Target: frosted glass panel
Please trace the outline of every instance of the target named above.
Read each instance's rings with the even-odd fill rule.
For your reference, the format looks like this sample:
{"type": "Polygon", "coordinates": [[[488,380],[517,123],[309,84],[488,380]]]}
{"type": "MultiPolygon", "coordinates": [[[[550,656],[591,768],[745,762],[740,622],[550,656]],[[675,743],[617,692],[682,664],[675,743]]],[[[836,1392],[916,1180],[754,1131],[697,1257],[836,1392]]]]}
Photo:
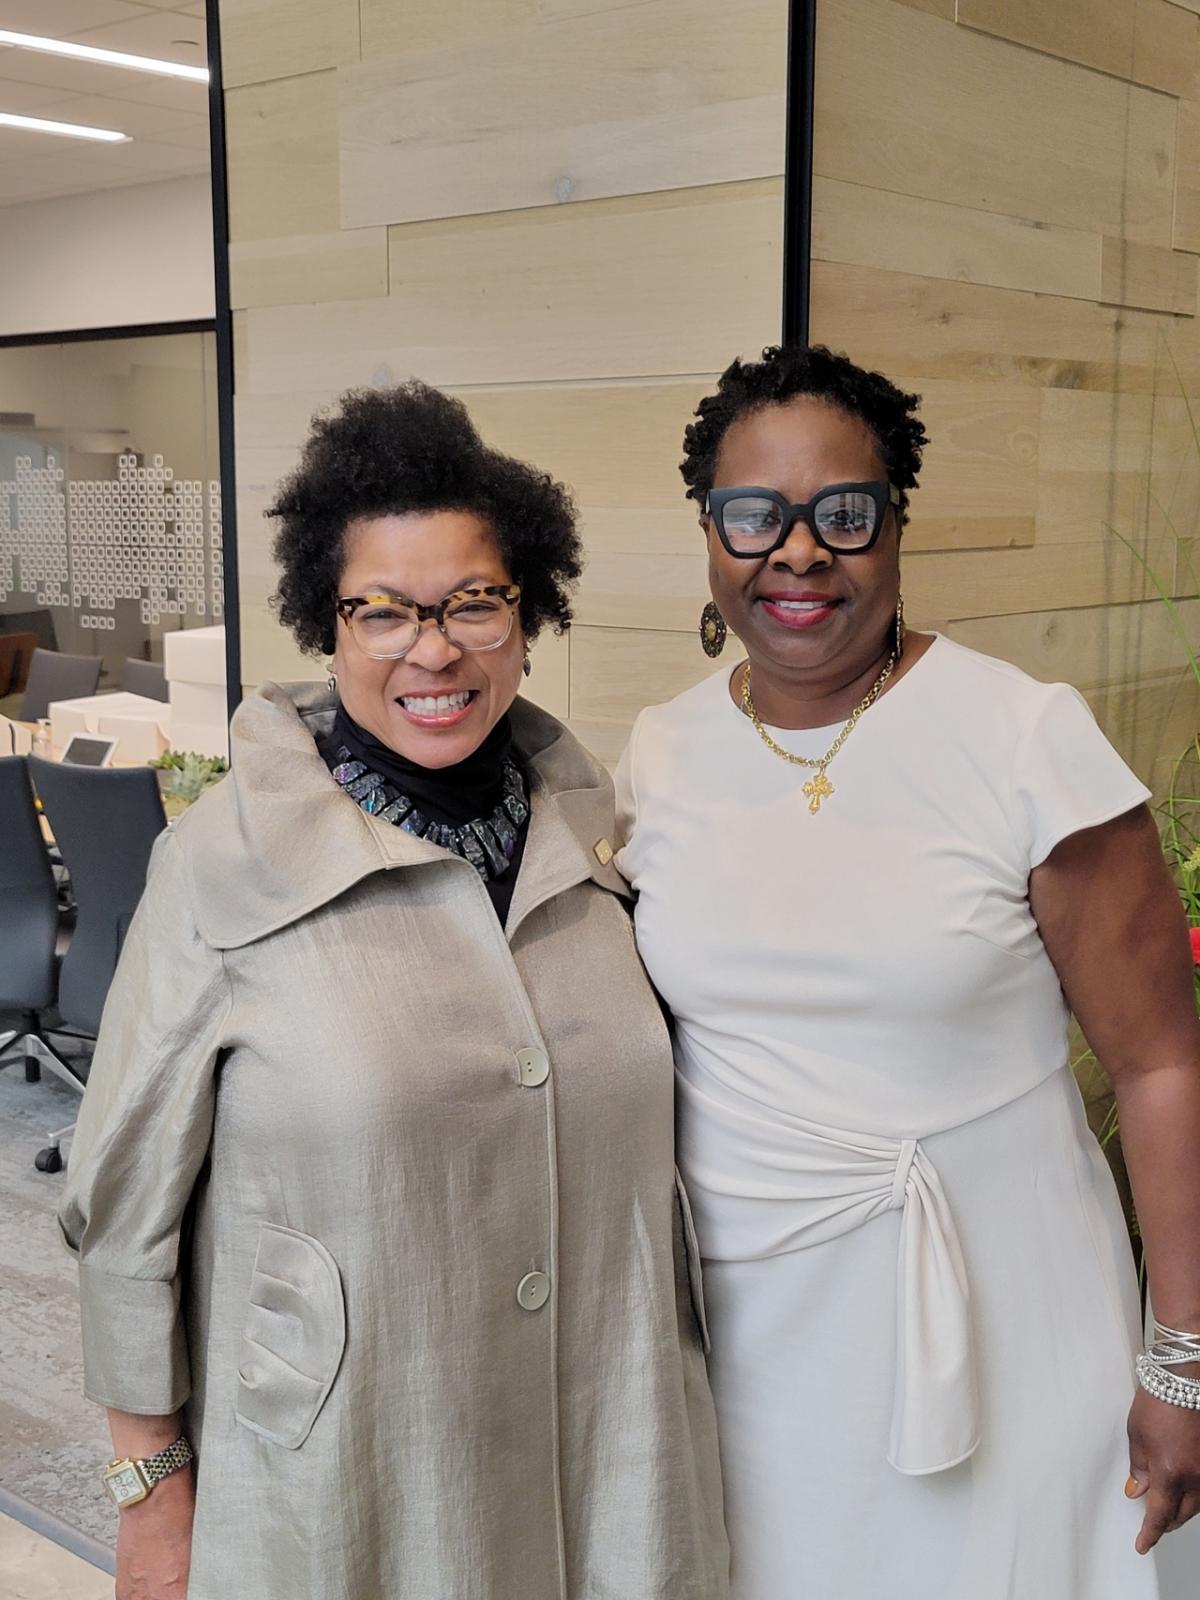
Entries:
{"type": "Polygon", "coordinates": [[[223,560],[216,414],[215,343],[212,334],[192,333],[0,349],[0,632],[31,628],[62,650],[105,657],[106,674],[119,676],[125,657],[160,659],[163,632],[223,621],[223,560]]]}

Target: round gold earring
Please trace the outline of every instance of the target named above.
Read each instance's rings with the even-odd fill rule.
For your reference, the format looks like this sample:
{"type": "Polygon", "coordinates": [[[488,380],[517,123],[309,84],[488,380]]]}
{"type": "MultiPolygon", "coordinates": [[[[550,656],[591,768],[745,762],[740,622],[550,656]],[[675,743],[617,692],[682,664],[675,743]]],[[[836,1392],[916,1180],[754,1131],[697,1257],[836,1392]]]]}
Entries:
{"type": "Polygon", "coordinates": [[[699,625],[700,640],[705,654],[711,658],[719,657],[725,645],[727,636],[727,626],[722,614],[714,601],[709,601],[702,610],[699,625]]]}

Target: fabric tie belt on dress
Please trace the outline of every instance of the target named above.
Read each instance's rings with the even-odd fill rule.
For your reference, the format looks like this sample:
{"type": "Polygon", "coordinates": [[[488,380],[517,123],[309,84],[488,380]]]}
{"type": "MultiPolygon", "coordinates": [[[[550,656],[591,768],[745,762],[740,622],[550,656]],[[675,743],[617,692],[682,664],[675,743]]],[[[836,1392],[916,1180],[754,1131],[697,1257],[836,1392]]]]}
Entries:
{"type": "Polygon", "coordinates": [[[888,1139],[827,1127],[773,1110],[771,1118],[757,1117],[708,1094],[678,1073],[677,1082],[686,1131],[687,1180],[703,1255],[714,1260],[758,1260],[819,1244],[846,1234],[886,1211],[901,1211],[897,1280],[896,1375],[888,1460],[901,1473],[919,1475],[947,1469],[969,1456],[978,1445],[978,1411],[967,1277],[954,1222],[936,1171],[915,1139],[888,1139]]]}

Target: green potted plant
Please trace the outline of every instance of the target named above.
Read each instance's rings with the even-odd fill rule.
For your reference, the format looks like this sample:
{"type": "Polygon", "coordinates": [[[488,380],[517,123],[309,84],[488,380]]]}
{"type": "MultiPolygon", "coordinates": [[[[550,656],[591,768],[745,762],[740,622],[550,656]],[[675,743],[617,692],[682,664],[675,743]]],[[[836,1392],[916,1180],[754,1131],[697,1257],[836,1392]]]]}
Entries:
{"type": "Polygon", "coordinates": [[[159,786],[168,816],[175,816],[195,801],[204,790],[219,781],[228,770],[228,762],[221,757],[169,750],[149,763],[157,771],[159,786]]]}

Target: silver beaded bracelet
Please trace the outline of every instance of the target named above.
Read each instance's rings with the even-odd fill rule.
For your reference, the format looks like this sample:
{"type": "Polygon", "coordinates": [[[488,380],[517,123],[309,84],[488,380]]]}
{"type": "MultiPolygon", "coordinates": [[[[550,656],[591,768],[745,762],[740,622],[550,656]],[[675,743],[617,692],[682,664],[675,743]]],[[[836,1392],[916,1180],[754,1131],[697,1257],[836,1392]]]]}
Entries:
{"type": "Polygon", "coordinates": [[[1200,1361],[1200,1334],[1190,1333],[1169,1327],[1156,1319],[1154,1323],[1154,1341],[1137,1359],[1135,1365],[1138,1382],[1145,1391],[1163,1402],[1188,1409],[1200,1410],[1200,1379],[1187,1376],[1174,1370],[1177,1366],[1200,1361]]]}
{"type": "Polygon", "coordinates": [[[1187,1377],[1155,1361],[1149,1352],[1144,1352],[1137,1357],[1135,1364],[1136,1375],[1140,1386],[1153,1397],[1168,1404],[1189,1409],[1200,1411],[1200,1379],[1187,1377]]]}
{"type": "Polygon", "coordinates": [[[1195,1348],[1180,1348],[1171,1342],[1159,1341],[1148,1347],[1146,1353],[1151,1361],[1158,1367],[1171,1367],[1200,1362],[1200,1344],[1195,1348]]]}

